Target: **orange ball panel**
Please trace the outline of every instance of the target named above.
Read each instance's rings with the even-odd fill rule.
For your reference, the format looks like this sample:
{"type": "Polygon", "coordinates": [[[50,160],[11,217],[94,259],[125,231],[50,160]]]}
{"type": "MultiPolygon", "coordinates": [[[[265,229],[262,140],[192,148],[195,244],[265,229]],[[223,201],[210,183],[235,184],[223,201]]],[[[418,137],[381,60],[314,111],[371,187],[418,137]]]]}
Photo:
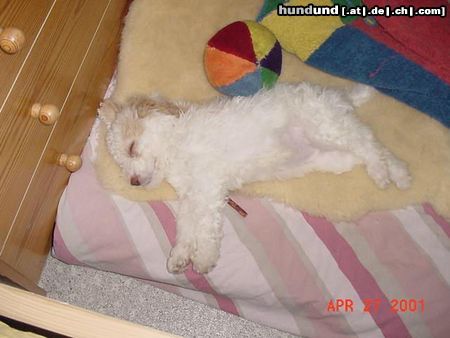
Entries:
{"type": "Polygon", "coordinates": [[[207,77],[213,86],[217,87],[229,85],[235,82],[247,74],[256,71],[256,64],[244,59],[231,54],[226,53],[209,46],[206,49],[204,58],[207,77]]]}

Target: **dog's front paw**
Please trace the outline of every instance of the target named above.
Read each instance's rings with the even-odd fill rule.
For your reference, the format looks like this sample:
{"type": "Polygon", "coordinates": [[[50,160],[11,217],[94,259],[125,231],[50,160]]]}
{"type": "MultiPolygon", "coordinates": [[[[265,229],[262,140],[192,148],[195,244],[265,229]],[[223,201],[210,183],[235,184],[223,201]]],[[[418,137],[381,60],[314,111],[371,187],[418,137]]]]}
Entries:
{"type": "Polygon", "coordinates": [[[167,263],[167,268],[170,273],[181,273],[185,271],[190,262],[190,257],[192,253],[192,249],[190,245],[186,244],[177,244],[172,249],[169,257],[167,263]]]}
{"type": "Polygon", "coordinates": [[[197,243],[197,248],[191,257],[193,265],[193,269],[197,272],[203,274],[210,272],[214,268],[217,263],[220,253],[220,241],[216,240],[204,240],[197,243]]]}

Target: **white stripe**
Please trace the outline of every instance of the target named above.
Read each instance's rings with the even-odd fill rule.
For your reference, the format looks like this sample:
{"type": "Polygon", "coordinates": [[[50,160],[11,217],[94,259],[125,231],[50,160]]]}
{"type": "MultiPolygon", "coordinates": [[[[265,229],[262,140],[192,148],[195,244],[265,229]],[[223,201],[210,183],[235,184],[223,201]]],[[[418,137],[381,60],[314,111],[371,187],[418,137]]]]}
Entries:
{"type": "Polygon", "coordinates": [[[176,283],[177,279],[174,275],[169,273],[166,268],[166,256],[161,246],[145,213],[137,203],[126,199],[112,193],[111,197],[122,217],[123,222],[136,249],[148,273],[154,280],[162,282],[176,283]]]}
{"type": "MultiPolygon", "coordinates": [[[[219,260],[218,265],[212,272],[208,274],[219,292],[229,295],[237,295],[233,301],[238,308],[242,316],[248,319],[260,322],[273,327],[283,327],[284,330],[300,333],[295,320],[290,312],[280,302],[263,274],[254,257],[246,246],[241,240],[232,224],[232,220],[224,216],[224,236],[221,246],[221,256],[219,260]],[[267,308],[272,309],[267,312],[267,308]]],[[[236,226],[245,226],[242,224],[236,224],[236,226]]],[[[229,211],[235,213],[235,210],[229,211]]]]}
{"type": "Polygon", "coordinates": [[[429,227],[427,223],[423,220],[419,213],[412,207],[407,207],[409,208],[393,211],[394,215],[400,220],[402,226],[415,242],[419,245],[432,261],[448,284],[450,285],[450,251],[444,247],[435,234],[429,227]]]}
{"type": "Polygon", "coordinates": [[[340,312],[345,316],[347,321],[356,333],[360,332],[364,332],[364,337],[385,337],[369,313],[363,312],[364,305],[351,283],[340,269],[332,255],[299,211],[293,209],[278,203],[272,203],[274,208],[283,219],[291,232],[308,257],[328,291],[334,300],[339,299],[352,299],[354,312],[340,312]]]}

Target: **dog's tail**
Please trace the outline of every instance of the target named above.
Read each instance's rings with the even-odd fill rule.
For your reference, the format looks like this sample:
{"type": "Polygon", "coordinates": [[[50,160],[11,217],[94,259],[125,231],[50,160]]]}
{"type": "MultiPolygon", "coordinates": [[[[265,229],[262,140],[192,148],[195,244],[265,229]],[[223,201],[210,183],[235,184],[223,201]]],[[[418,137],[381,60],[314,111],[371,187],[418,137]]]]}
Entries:
{"type": "Polygon", "coordinates": [[[366,102],[372,97],[375,92],[375,88],[365,85],[361,84],[357,84],[348,91],[348,96],[355,107],[359,107],[360,106],[366,102]]]}

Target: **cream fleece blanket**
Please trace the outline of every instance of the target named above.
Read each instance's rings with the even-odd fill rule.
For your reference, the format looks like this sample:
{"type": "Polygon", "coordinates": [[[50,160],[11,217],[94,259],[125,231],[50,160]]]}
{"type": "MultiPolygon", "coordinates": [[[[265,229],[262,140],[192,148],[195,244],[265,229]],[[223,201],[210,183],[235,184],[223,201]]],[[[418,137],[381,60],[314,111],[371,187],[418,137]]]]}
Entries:
{"type": "MultiPolygon", "coordinates": [[[[450,131],[425,115],[391,98],[378,93],[358,110],[359,117],[373,128],[378,139],[399,157],[407,162],[413,177],[412,187],[406,191],[400,191],[393,187],[383,190],[378,189],[366,173],[363,167],[357,167],[353,171],[339,175],[312,173],[304,177],[283,182],[259,182],[245,186],[240,193],[252,196],[267,196],[316,215],[322,215],[334,220],[352,219],[372,210],[392,209],[429,201],[440,214],[450,219],[450,131]]],[[[123,34],[118,69],[117,87],[114,96],[118,101],[132,95],[158,92],[170,98],[179,98],[199,101],[219,95],[208,83],[203,67],[203,52],[207,41],[217,30],[234,21],[245,19],[254,19],[262,5],[262,0],[243,1],[235,0],[207,1],[203,0],[179,1],[173,0],[135,0],[130,8],[123,34]]],[[[147,190],[130,186],[121,175],[119,169],[106,150],[104,139],[104,126],[100,126],[96,165],[98,176],[105,187],[132,200],[163,200],[177,198],[174,190],[166,183],[157,189],[147,190]]],[[[304,81],[336,87],[351,86],[351,82],[329,75],[305,65],[295,56],[284,53],[281,81],[304,81]]]]}

